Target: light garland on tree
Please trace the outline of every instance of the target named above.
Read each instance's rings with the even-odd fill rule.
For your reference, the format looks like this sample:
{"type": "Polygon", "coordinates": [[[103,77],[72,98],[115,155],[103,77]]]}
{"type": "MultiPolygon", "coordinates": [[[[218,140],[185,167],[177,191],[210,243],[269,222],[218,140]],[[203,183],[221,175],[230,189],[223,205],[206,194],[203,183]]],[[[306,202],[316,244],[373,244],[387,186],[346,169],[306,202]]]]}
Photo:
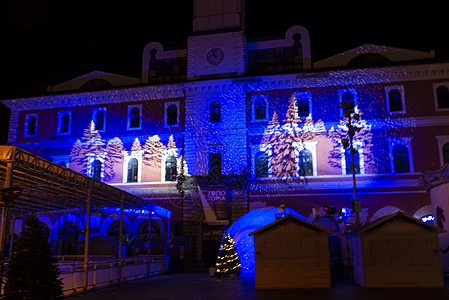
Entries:
{"type": "Polygon", "coordinates": [[[240,274],[240,269],[241,265],[239,259],[234,243],[233,239],[231,238],[229,234],[226,234],[224,239],[220,247],[215,266],[216,268],[215,275],[217,278],[232,277],[238,277],[240,274]]]}

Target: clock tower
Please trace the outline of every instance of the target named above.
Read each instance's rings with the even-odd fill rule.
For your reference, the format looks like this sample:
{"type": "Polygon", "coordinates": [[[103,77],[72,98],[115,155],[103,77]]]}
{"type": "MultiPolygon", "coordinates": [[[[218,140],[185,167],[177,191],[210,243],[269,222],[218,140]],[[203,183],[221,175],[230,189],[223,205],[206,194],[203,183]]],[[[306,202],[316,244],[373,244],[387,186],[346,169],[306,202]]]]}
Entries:
{"type": "Polygon", "coordinates": [[[190,80],[202,76],[221,74],[231,74],[233,75],[245,72],[247,59],[247,53],[246,40],[244,30],[244,0],[194,0],[193,32],[188,41],[187,76],[190,80]]]}

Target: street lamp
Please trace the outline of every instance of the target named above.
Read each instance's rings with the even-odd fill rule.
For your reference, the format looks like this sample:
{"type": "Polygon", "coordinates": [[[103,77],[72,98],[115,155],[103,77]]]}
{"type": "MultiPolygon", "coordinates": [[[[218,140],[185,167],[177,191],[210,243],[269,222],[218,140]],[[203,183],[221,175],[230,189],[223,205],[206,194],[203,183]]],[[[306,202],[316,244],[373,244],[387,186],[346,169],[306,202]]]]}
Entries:
{"type": "Polygon", "coordinates": [[[353,138],[356,132],[360,132],[361,128],[352,125],[352,119],[356,120],[356,121],[360,119],[360,115],[355,113],[352,114],[351,110],[354,108],[353,102],[345,101],[347,100],[343,100],[338,106],[343,109],[343,113],[348,119],[348,123],[345,125],[348,127],[348,131],[349,139],[345,138],[341,140],[343,145],[344,149],[350,149],[352,173],[353,181],[353,188],[354,198],[352,202],[352,206],[355,217],[355,225],[359,226],[360,221],[359,218],[359,214],[361,211],[361,202],[357,199],[356,186],[355,172],[354,161],[354,155],[359,152],[353,147],[353,138]]]}

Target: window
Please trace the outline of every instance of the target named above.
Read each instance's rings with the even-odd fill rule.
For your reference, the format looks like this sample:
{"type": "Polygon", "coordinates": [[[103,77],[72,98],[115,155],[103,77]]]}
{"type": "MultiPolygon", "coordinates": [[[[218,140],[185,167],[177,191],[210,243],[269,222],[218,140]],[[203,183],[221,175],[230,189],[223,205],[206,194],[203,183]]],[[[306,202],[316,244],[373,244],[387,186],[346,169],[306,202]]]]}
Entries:
{"type": "Polygon", "coordinates": [[[255,158],[255,177],[267,177],[269,176],[268,169],[269,171],[268,164],[268,154],[265,152],[260,151],[256,153],[255,158]]]}
{"type": "Polygon", "coordinates": [[[132,128],[136,128],[140,127],[140,112],[139,108],[135,107],[130,111],[130,127],[132,128]]]}
{"type": "Polygon", "coordinates": [[[259,145],[251,145],[251,178],[257,177],[255,178],[272,177],[272,164],[271,166],[272,158],[271,144],[261,144],[259,145]]]}
{"type": "Polygon", "coordinates": [[[87,166],[86,175],[92,178],[97,180],[102,181],[104,180],[105,160],[105,153],[86,153],[87,161],[87,166]]]}
{"type": "Polygon", "coordinates": [[[311,92],[298,92],[296,93],[295,94],[295,118],[298,119],[311,118],[312,116],[311,111],[312,101],[311,103],[312,96],[311,92]]]}
{"type": "Polygon", "coordinates": [[[70,134],[71,124],[71,111],[61,111],[59,112],[58,113],[58,123],[57,134],[60,135],[66,135],[70,134]]]}
{"type": "MultiPolygon", "coordinates": [[[[354,168],[355,174],[361,174],[361,175],[365,174],[363,151],[363,146],[364,140],[358,139],[353,139],[354,159],[354,168]]],[[[341,143],[341,157],[342,175],[352,175],[352,159],[351,155],[350,148],[344,148],[341,143]]]]}
{"type": "Polygon", "coordinates": [[[386,86],[385,88],[387,109],[387,113],[390,114],[406,113],[405,106],[405,96],[403,86],[386,86]]]}
{"type": "Polygon", "coordinates": [[[214,179],[219,179],[221,176],[221,153],[210,153],[209,156],[209,175],[214,179]]]}
{"type": "MultiPolygon", "coordinates": [[[[340,90],[339,91],[339,103],[345,102],[347,105],[351,114],[356,113],[358,113],[357,98],[357,93],[356,89],[342,89],[340,90]]],[[[340,117],[344,117],[344,111],[341,107],[340,110],[340,117]]]]}
{"type": "Polygon", "coordinates": [[[24,137],[35,137],[37,134],[37,127],[38,115],[37,113],[35,114],[28,114],[25,116],[24,131],[24,137]]]}
{"type": "Polygon", "coordinates": [[[94,123],[94,130],[101,132],[104,132],[105,128],[106,114],[106,108],[94,108],[92,111],[92,120],[94,123]]]}
{"type": "Polygon", "coordinates": [[[215,101],[210,104],[210,122],[220,122],[220,103],[216,101],[215,101]]]}
{"type": "Polygon", "coordinates": [[[138,182],[138,162],[136,158],[131,158],[128,162],[127,183],[128,182],[138,182]]]}
{"type": "MultiPolygon", "coordinates": [[[[347,175],[352,175],[352,163],[351,148],[347,148],[345,151],[346,174],[347,175]]],[[[355,149],[354,150],[354,173],[356,174],[360,174],[360,158],[359,151],[355,149]]]]}
{"type": "Polygon", "coordinates": [[[297,112],[299,117],[304,117],[309,115],[309,99],[303,96],[297,99],[297,112]]]}
{"type": "Polygon", "coordinates": [[[96,180],[101,180],[101,172],[102,166],[101,162],[97,159],[92,162],[91,170],[91,177],[96,180]]]}
{"type": "Polygon", "coordinates": [[[63,133],[67,133],[69,129],[69,121],[70,119],[68,114],[64,114],[61,119],[61,128],[60,132],[63,133]]]}
{"type": "Polygon", "coordinates": [[[306,142],[295,142],[292,144],[295,148],[295,158],[296,176],[317,176],[317,171],[316,146],[319,141],[310,141],[306,142]]]}
{"type": "Polygon", "coordinates": [[[442,166],[447,163],[449,163],[449,135],[438,135],[434,137],[437,139],[440,165],[442,166]]]}
{"type": "Polygon", "coordinates": [[[445,164],[449,164],[449,143],[447,143],[443,145],[442,149],[443,159],[443,163],[445,164]]]}
{"type": "Polygon", "coordinates": [[[394,138],[388,138],[387,140],[389,145],[389,149],[390,167],[392,173],[406,173],[413,172],[413,167],[412,150],[411,143],[412,137],[396,137],[394,138]]]}
{"type": "Polygon", "coordinates": [[[176,105],[172,104],[168,106],[167,111],[167,125],[176,125],[177,123],[177,109],[176,105]]]}
{"type": "Polygon", "coordinates": [[[122,151],[123,155],[123,172],[122,183],[130,183],[141,182],[141,177],[142,169],[141,171],[142,162],[143,150],[135,150],[131,151],[122,151]]]}
{"type": "Polygon", "coordinates": [[[262,99],[257,99],[255,103],[255,112],[254,110],[255,115],[255,119],[259,120],[264,119],[266,119],[266,104],[264,100],[262,99]]]}
{"type": "MultiPolygon", "coordinates": [[[[149,232],[148,228],[149,220],[144,220],[140,225],[138,229],[138,235],[141,236],[148,237],[149,232]]],[[[151,236],[160,236],[160,230],[158,225],[154,222],[152,222],[151,225],[151,236]]]]}
{"type": "MultiPolygon", "coordinates": [[[[107,236],[111,238],[116,239],[118,240],[120,236],[120,221],[113,221],[109,227],[107,232],[107,236]]],[[[124,224],[123,222],[122,233],[122,240],[128,240],[128,233],[125,222],[124,224]]]]}
{"type": "Polygon", "coordinates": [[[174,156],[170,156],[166,159],[165,164],[165,181],[176,181],[177,173],[177,161],[175,157],[174,156]]]}
{"type": "Polygon", "coordinates": [[[138,105],[129,105],[128,108],[128,116],[127,129],[130,130],[137,130],[141,129],[142,119],[142,115],[141,113],[142,109],[142,105],[140,104],[138,105]]]}
{"type": "Polygon", "coordinates": [[[299,176],[309,176],[313,175],[313,160],[311,151],[307,150],[308,149],[304,149],[299,152],[299,176]]]}
{"type": "Polygon", "coordinates": [[[401,95],[399,91],[397,89],[393,89],[389,91],[388,96],[390,108],[390,111],[402,111],[401,95]]]}
{"type": "Polygon", "coordinates": [[[57,164],[65,167],[69,167],[70,155],[53,155],[55,156],[51,156],[52,161],[57,164]]]}
{"type": "Polygon", "coordinates": [[[268,104],[268,95],[254,95],[252,96],[251,97],[251,120],[257,122],[264,121],[268,121],[269,119],[268,104]]]}
{"type": "Polygon", "coordinates": [[[408,173],[410,170],[409,163],[408,152],[406,147],[402,145],[398,145],[393,148],[394,167],[395,173],[408,173]]]}
{"type": "Polygon", "coordinates": [[[180,107],[179,109],[180,102],[178,101],[173,101],[169,102],[165,102],[165,108],[164,123],[164,127],[174,127],[179,126],[179,121],[180,107]]]}
{"type": "Polygon", "coordinates": [[[437,107],[438,109],[442,109],[449,108],[449,88],[446,86],[445,85],[441,85],[436,89],[437,107]]]}
{"type": "Polygon", "coordinates": [[[352,93],[347,92],[343,94],[342,98],[342,102],[345,102],[347,104],[350,113],[354,113],[354,97],[352,93]]]}

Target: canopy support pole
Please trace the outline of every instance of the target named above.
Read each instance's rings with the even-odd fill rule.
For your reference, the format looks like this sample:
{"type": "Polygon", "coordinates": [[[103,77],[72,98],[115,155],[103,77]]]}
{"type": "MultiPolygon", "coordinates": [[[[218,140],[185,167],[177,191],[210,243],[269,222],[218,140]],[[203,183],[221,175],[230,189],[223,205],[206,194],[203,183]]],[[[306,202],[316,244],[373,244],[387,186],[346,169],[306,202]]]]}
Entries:
{"type": "Polygon", "coordinates": [[[125,195],[123,192],[120,196],[120,211],[119,230],[119,240],[118,259],[119,263],[118,278],[118,285],[120,285],[122,280],[122,255],[123,227],[123,217],[124,201],[125,195]]]}
{"type": "Polygon", "coordinates": [[[149,204],[149,214],[148,233],[148,261],[148,277],[150,277],[151,273],[151,261],[152,263],[151,254],[152,236],[152,213],[153,209],[151,204],[149,204]]]}
{"type": "Polygon", "coordinates": [[[93,179],[88,179],[87,188],[86,210],[86,218],[85,233],[84,254],[84,273],[83,292],[85,293],[87,292],[88,282],[88,267],[89,243],[90,227],[91,205],[91,197],[92,193],[93,179]]]}
{"type": "MultiPolygon", "coordinates": [[[[0,232],[0,266],[1,290],[0,294],[3,294],[3,284],[5,283],[3,274],[4,268],[5,252],[7,233],[9,210],[6,205],[2,205],[1,229],[0,232]]],[[[8,188],[11,187],[13,176],[14,161],[8,161],[6,171],[4,184],[4,188],[8,188]]],[[[15,158],[16,152],[16,148],[13,148],[13,152],[12,157],[15,158]]]]}

